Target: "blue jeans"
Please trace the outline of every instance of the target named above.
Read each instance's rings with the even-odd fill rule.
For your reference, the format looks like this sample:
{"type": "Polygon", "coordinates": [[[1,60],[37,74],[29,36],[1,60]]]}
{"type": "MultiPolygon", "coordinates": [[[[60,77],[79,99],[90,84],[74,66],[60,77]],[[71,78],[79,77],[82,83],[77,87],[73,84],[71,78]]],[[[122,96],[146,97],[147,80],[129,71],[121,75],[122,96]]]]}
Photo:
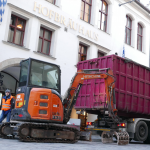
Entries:
{"type": "Polygon", "coordinates": [[[10,117],[11,117],[11,111],[8,112],[7,114],[4,111],[2,111],[1,115],[0,115],[0,123],[2,123],[3,120],[6,118],[6,122],[10,122],[10,117]],[[6,117],[7,117],[7,118],[6,117]]]}

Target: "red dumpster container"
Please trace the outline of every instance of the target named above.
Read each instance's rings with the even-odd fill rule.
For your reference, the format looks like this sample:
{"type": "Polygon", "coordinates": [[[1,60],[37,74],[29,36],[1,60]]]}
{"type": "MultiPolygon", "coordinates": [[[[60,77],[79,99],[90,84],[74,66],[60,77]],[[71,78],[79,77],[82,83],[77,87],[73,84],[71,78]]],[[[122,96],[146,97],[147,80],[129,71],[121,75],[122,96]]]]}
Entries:
{"type": "MultiPolygon", "coordinates": [[[[116,100],[116,105],[118,110],[118,114],[119,116],[140,118],[141,117],[146,118],[150,118],[150,68],[141,65],[129,60],[127,60],[118,56],[114,55],[110,55],[98,58],[84,61],[78,63],[77,66],[77,70],[86,69],[91,69],[100,68],[98,69],[107,68],[111,68],[111,70],[113,70],[114,75],[116,78],[115,88],[116,100]]],[[[80,91],[75,107],[75,109],[96,110],[100,110],[104,108],[104,105],[106,100],[105,89],[104,79],[91,79],[93,80],[88,80],[84,81],[84,83],[80,91]]],[[[99,112],[101,111],[96,111],[99,112]]]]}

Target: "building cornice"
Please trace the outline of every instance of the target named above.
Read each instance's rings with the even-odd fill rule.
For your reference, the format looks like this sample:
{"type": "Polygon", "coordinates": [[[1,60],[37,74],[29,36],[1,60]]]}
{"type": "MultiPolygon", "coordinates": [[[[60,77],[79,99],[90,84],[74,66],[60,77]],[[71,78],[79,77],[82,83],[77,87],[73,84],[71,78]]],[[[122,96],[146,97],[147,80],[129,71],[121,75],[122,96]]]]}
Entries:
{"type": "MultiPolygon", "coordinates": [[[[137,0],[136,0],[131,3],[125,4],[119,7],[126,6],[124,7],[132,6],[130,7],[136,6],[133,8],[138,9],[139,9],[143,11],[144,13],[149,14],[150,12],[150,10],[144,6],[144,5],[137,0]]],[[[119,2],[119,4],[126,3],[124,2],[128,2],[131,0],[115,0],[119,2]]]]}
{"type": "MultiPolygon", "coordinates": [[[[141,15],[142,15],[146,18],[145,19],[141,16],[141,18],[143,19],[148,23],[150,23],[150,19],[149,21],[150,17],[150,13],[143,8],[145,7],[146,8],[143,4],[140,3],[139,5],[139,2],[134,2],[120,6],[123,7],[124,7],[129,10],[133,12],[131,13],[137,14],[136,10],[137,11],[140,13],[141,13],[141,15]],[[141,7],[142,5],[143,7],[141,7]],[[135,9],[132,9],[133,8],[135,9]]],[[[126,2],[129,2],[131,0],[115,0],[119,2],[119,4],[126,2]]]]}
{"type": "Polygon", "coordinates": [[[137,0],[135,0],[136,5],[137,4],[150,14],[150,10],[143,5],[142,3],[137,0]]]}
{"type": "Polygon", "coordinates": [[[104,47],[100,45],[99,44],[89,40],[88,39],[83,37],[79,35],[77,35],[77,36],[79,40],[79,42],[80,42],[87,46],[91,46],[92,44],[96,46],[98,50],[99,49],[103,51],[103,52],[107,54],[107,52],[108,54],[111,50],[104,47]]]}

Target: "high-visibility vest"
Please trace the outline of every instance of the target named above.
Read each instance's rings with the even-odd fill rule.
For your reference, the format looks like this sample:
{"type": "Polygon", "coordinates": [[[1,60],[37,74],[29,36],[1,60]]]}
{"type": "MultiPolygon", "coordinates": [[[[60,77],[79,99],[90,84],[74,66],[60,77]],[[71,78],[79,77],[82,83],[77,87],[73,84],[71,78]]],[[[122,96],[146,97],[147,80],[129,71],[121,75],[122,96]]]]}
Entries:
{"type": "Polygon", "coordinates": [[[5,99],[3,97],[2,106],[2,110],[6,111],[9,110],[10,110],[11,106],[11,100],[13,97],[11,95],[10,99],[7,99],[5,103],[5,99]]]}

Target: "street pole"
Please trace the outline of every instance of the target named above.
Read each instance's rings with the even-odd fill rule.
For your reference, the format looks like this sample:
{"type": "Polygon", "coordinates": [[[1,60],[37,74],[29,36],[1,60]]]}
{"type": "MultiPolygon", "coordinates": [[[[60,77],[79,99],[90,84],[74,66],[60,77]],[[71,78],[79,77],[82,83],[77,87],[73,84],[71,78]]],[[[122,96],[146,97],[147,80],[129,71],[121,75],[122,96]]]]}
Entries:
{"type": "Polygon", "coordinates": [[[136,0],[131,0],[131,1],[124,3],[118,5],[121,6],[125,4],[134,2],[136,0]]]}

